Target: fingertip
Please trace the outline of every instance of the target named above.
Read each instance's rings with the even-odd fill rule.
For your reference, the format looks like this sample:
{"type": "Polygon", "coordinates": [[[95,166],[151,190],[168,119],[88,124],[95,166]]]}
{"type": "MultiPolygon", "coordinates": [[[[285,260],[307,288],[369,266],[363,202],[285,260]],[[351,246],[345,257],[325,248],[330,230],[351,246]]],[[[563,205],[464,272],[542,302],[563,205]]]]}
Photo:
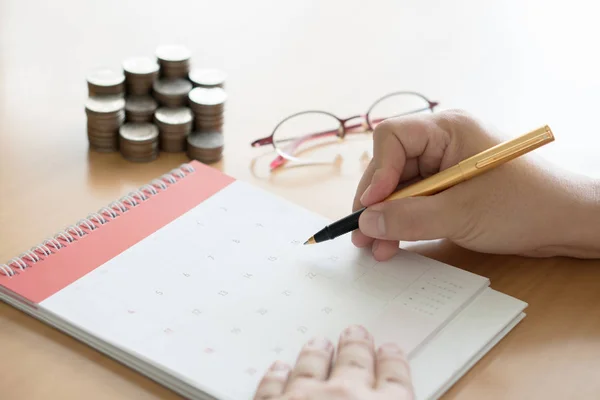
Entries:
{"type": "Polygon", "coordinates": [[[371,245],[372,244],[374,239],[365,235],[360,231],[356,230],[352,232],[351,236],[351,240],[354,245],[359,248],[363,248],[371,245]]]}
{"type": "Polygon", "coordinates": [[[371,182],[360,198],[361,204],[366,207],[373,204],[381,201],[393,192],[397,186],[400,178],[401,172],[392,168],[391,167],[377,169],[374,173],[371,182]]]}
{"type": "Polygon", "coordinates": [[[276,360],[269,366],[269,370],[272,371],[287,371],[291,370],[291,366],[287,363],[281,360],[276,360]]]}
{"type": "Polygon", "coordinates": [[[370,194],[372,191],[373,183],[371,183],[365,190],[361,196],[360,199],[360,203],[364,206],[369,199],[370,195],[370,194]]]}
{"type": "Polygon", "coordinates": [[[372,252],[375,259],[380,262],[389,260],[396,255],[399,249],[399,241],[395,241],[375,239],[372,248],[372,252]]]}
{"type": "Polygon", "coordinates": [[[396,343],[392,342],[388,342],[381,345],[378,350],[377,355],[380,356],[391,355],[395,355],[401,359],[406,359],[406,354],[396,343]]]}

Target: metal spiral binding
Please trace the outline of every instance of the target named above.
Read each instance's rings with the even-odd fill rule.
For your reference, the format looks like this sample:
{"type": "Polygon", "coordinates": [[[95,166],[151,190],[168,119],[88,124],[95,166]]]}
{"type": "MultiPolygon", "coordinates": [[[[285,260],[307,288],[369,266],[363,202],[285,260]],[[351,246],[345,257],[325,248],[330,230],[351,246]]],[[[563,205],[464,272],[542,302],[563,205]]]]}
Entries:
{"type": "Polygon", "coordinates": [[[179,179],[184,179],[186,175],[196,170],[189,164],[183,164],[178,168],[174,169],[138,189],[133,191],[95,212],[90,214],[85,218],[79,220],[76,224],[68,226],[64,230],[57,233],[51,238],[47,239],[4,264],[0,264],[0,276],[12,277],[40,262],[65,247],[96,230],[147,200],[163,191],[167,190],[169,186],[177,183],[179,179]]]}

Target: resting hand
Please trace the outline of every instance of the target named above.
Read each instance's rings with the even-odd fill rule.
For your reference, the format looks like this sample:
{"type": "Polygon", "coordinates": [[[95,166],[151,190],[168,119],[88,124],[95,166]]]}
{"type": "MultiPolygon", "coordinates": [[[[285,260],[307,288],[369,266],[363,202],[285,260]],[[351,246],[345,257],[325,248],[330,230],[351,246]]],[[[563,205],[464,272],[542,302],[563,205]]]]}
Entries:
{"type": "Polygon", "coordinates": [[[353,326],[345,330],[340,337],[336,353],[332,343],[322,339],[310,341],[304,346],[293,367],[278,362],[272,365],[262,379],[256,391],[255,400],[410,400],[414,398],[408,363],[397,346],[391,344],[381,346],[376,352],[373,339],[369,332],[359,326],[353,326]]]}

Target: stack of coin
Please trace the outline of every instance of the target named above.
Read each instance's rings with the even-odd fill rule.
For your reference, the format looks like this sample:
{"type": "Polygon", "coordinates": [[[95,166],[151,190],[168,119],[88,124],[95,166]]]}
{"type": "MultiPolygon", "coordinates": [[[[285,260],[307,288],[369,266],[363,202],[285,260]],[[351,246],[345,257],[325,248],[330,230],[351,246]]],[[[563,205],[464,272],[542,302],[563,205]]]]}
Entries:
{"type": "Polygon", "coordinates": [[[152,92],[153,96],[160,105],[167,107],[171,107],[175,108],[187,105],[188,101],[188,95],[193,86],[188,80],[180,78],[170,78],[172,79],[163,78],[154,82],[152,92]]]}
{"type": "Polygon", "coordinates": [[[189,133],[191,132],[193,123],[193,116],[191,111],[188,107],[170,108],[162,107],[157,110],[154,117],[155,124],[157,125],[160,133],[159,141],[160,149],[166,152],[182,152],[186,150],[186,140],[189,133]]]}
{"type": "Polygon", "coordinates": [[[119,130],[119,139],[120,151],[124,158],[133,162],[150,162],[157,158],[159,150],[158,145],[159,131],[155,124],[144,122],[128,122],[121,126],[119,130]]]}
{"type": "Polygon", "coordinates": [[[224,106],[227,96],[225,90],[219,87],[209,88],[196,87],[189,92],[189,104],[194,114],[194,130],[201,132],[210,131],[218,131],[222,133],[224,117],[224,106]]]}
{"type": "Polygon", "coordinates": [[[218,131],[197,132],[190,133],[187,138],[187,153],[188,157],[206,164],[210,164],[219,161],[222,157],[224,146],[224,137],[222,133],[218,131]]]}
{"type": "Polygon", "coordinates": [[[226,73],[220,70],[216,69],[208,69],[196,68],[191,70],[188,76],[194,87],[199,87],[210,88],[217,87],[224,88],[225,81],[227,77],[226,73]]]}
{"type": "Polygon", "coordinates": [[[184,46],[180,45],[166,45],[164,46],[159,46],[156,51],[156,55],[161,71],[161,77],[172,79],[180,78],[187,79],[190,67],[191,51],[184,46]]]}
{"type": "Polygon", "coordinates": [[[90,97],[101,95],[124,95],[125,89],[125,77],[122,71],[115,70],[108,68],[101,68],[91,72],[87,77],[88,93],[90,97]]]}
{"type": "Polygon", "coordinates": [[[153,84],[158,78],[159,74],[159,66],[156,61],[148,57],[133,57],[126,59],[123,63],[123,67],[125,75],[126,89],[128,95],[150,95],[153,84]]]}
{"type": "Polygon", "coordinates": [[[125,116],[127,122],[153,122],[153,117],[154,113],[158,107],[156,100],[152,97],[148,95],[135,95],[127,97],[125,105],[125,116]]]}
{"type": "Polygon", "coordinates": [[[119,142],[118,140],[119,130],[125,119],[125,111],[124,113],[125,101],[121,95],[103,95],[88,98],[85,104],[85,108],[87,117],[87,132],[90,148],[97,151],[104,152],[112,152],[118,150],[119,142]]]}

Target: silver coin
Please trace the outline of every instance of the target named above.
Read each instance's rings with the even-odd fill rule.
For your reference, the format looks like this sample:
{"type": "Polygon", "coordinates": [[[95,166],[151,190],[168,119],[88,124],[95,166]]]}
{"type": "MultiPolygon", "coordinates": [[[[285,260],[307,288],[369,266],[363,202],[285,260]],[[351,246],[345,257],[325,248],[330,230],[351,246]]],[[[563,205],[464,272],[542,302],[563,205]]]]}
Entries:
{"type": "Polygon", "coordinates": [[[160,60],[176,62],[189,60],[191,58],[191,54],[190,50],[186,47],[182,45],[164,45],[158,47],[156,51],[156,57],[160,60]]]}
{"type": "Polygon", "coordinates": [[[147,57],[132,57],[125,60],[122,65],[124,70],[129,73],[138,75],[136,74],[144,75],[156,73],[159,71],[159,66],[157,62],[151,58],[147,57]]]}
{"type": "Polygon", "coordinates": [[[201,149],[218,149],[224,147],[224,136],[221,132],[215,131],[209,131],[205,132],[194,132],[188,135],[187,140],[188,143],[191,147],[201,149]]]}
{"type": "Polygon", "coordinates": [[[220,70],[216,69],[204,69],[196,68],[189,72],[188,77],[192,82],[202,86],[214,86],[223,85],[223,84],[227,77],[226,73],[220,70]]]}
{"type": "Polygon", "coordinates": [[[190,100],[194,103],[201,105],[216,105],[224,103],[227,99],[227,95],[224,89],[218,87],[212,88],[208,88],[196,87],[190,91],[188,96],[190,100]]]}
{"type": "Polygon", "coordinates": [[[125,105],[125,99],[120,95],[108,95],[104,96],[96,96],[88,97],[85,103],[85,108],[90,111],[96,113],[115,113],[124,109],[125,105]]]}
{"type": "Polygon", "coordinates": [[[131,96],[126,99],[125,108],[126,111],[134,113],[152,113],[157,109],[158,105],[155,99],[148,95],[143,96],[138,95],[134,96],[131,96]]]}
{"type": "Polygon", "coordinates": [[[155,117],[159,122],[170,125],[176,125],[190,123],[192,122],[193,117],[192,113],[190,109],[186,107],[170,108],[166,107],[158,108],[155,114],[155,117]]]}
{"type": "Polygon", "coordinates": [[[103,87],[107,87],[119,85],[125,81],[125,77],[122,71],[112,69],[108,68],[100,68],[93,71],[88,74],[87,78],[87,82],[97,86],[103,87]]]}
{"type": "Polygon", "coordinates": [[[161,79],[154,82],[153,88],[157,93],[168,96],[184,96],[188,94],[192,88],[192,84],[188,80],[182,79],[161,79]]]}
{"type": "Polygon", "coordinates": [[[128,122],[123,125],[119,130],[120,135],[123,139],[134,142],[140,142],[149,141],[153,140],[158,139],[159,134],[159,130],[154,124],[150,123],[128,122]]]}

